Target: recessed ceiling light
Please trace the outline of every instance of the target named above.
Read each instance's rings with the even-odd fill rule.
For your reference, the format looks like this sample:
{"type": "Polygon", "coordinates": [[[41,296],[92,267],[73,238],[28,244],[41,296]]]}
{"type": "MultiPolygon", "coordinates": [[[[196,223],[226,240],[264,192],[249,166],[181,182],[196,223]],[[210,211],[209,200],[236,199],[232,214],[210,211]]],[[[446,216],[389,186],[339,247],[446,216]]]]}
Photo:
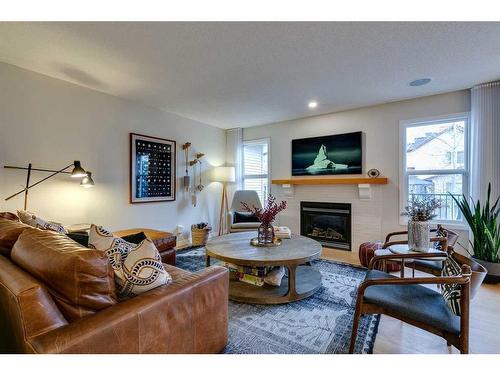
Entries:
{"type": "Polygon", "coordinates": [[[420,78],[422,79],[417,79],[413,81],[412,81],[408,84],[413,87],[416,87],[425,85],[431,82],[432,79],[430,78],[420,78]]]}
{"type": "Polygon", "coordinates": [[[317,107],[318,105],[319,104],[315,101],[311,101],[308,103],[308,107],[311,109],[313,109],[317,107]]]}

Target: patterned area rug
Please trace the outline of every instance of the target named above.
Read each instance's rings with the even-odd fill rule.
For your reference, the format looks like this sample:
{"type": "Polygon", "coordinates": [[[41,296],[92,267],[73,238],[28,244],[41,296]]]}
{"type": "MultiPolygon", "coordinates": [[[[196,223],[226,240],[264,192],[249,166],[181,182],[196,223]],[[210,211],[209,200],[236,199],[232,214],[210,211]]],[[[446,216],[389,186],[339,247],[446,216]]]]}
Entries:
{"type": "MultiPolygon", "coordinates": [[[[228,354],[270,354],[274,353],[289,354],[306,354],[347,353],[349,345],[358,284],[364,279],[366,269],[332,261],[319,260],[312,263],[322,273],[322,287],[312,296],[301,301],[280,305],[253,305],[229,301],[229,342],[224,352],[228,354]]],[[[355,353],[372,353],[380,317],[376,315],[366,315],[360,322],[355,353]]],[[[204,247],[192,250],[177,252],[177,266],[184,269],[194,272],[205,267],[205,252],[204,247]]],[[[212,258],[212,265],[217,262],[212,258]]]]}

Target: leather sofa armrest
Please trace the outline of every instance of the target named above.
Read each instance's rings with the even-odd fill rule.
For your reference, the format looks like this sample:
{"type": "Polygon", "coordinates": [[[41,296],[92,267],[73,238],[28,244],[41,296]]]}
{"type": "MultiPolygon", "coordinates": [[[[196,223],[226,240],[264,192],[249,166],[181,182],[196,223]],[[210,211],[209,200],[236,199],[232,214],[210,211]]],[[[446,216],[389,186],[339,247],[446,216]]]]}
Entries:
{"type": "Polygon", "coordinates": [[[213,266],[196,273],[185,274],[171,283],[125,301],[68,325],[53,330],[31,338],[31,345],[37,353],[215,353],[221,351],[227,343],[228,333],[228,270],[222,267],[213,266]]]}

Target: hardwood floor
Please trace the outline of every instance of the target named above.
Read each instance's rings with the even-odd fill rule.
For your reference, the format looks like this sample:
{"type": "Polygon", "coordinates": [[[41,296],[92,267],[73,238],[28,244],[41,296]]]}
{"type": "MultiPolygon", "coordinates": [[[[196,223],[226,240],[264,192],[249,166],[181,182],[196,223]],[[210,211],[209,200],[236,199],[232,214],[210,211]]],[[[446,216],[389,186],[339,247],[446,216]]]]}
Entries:
{"type": "MultiPolygon", "coordinates": [[[[390,317],[382,315],[374,348],[374,353],[419,353],[424,354],[459,353],[456,348],[449,349],[443,339],[390,317]]],[[[474,300],[471,301],[470,331],[470,353],[500,353],[500,330],[498,326],[498,320],[500,309],[500,284],[483,284],[474,300]]],[[[360,264],[357,253],[331,249],[323,248],[322,258],[358,265],[360,264]]]]}

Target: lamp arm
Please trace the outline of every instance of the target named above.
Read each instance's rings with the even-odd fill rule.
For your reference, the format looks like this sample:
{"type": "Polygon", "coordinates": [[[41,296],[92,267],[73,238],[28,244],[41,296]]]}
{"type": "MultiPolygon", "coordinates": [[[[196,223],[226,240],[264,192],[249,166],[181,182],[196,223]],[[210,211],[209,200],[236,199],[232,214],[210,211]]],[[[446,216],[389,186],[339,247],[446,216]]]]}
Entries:
{"type": "Polygon", "coordinates": [[[31,185],[26,187],[18,192],[4,199],[7,201],[22,193],[31,188],[47,180],[60,173],[63,173],[64,171],[74,165],[73,164],[73,163],[69,165],[60,170],[56,171],[50,175],[31,185]]]}
{"type": "MultiPolygon", "coordinates": [[[[50,169],[32,168],[31,167],[31,171],[49,172],[51,173],[56,172],[68,174],[71,174],[71,172],[65,171],[58,171],[50,169]]],[[[27,167],[23,167],[9,166],[5,165],[4,168],[9,169],[28,170],[30,169],[27,167]]]]}

